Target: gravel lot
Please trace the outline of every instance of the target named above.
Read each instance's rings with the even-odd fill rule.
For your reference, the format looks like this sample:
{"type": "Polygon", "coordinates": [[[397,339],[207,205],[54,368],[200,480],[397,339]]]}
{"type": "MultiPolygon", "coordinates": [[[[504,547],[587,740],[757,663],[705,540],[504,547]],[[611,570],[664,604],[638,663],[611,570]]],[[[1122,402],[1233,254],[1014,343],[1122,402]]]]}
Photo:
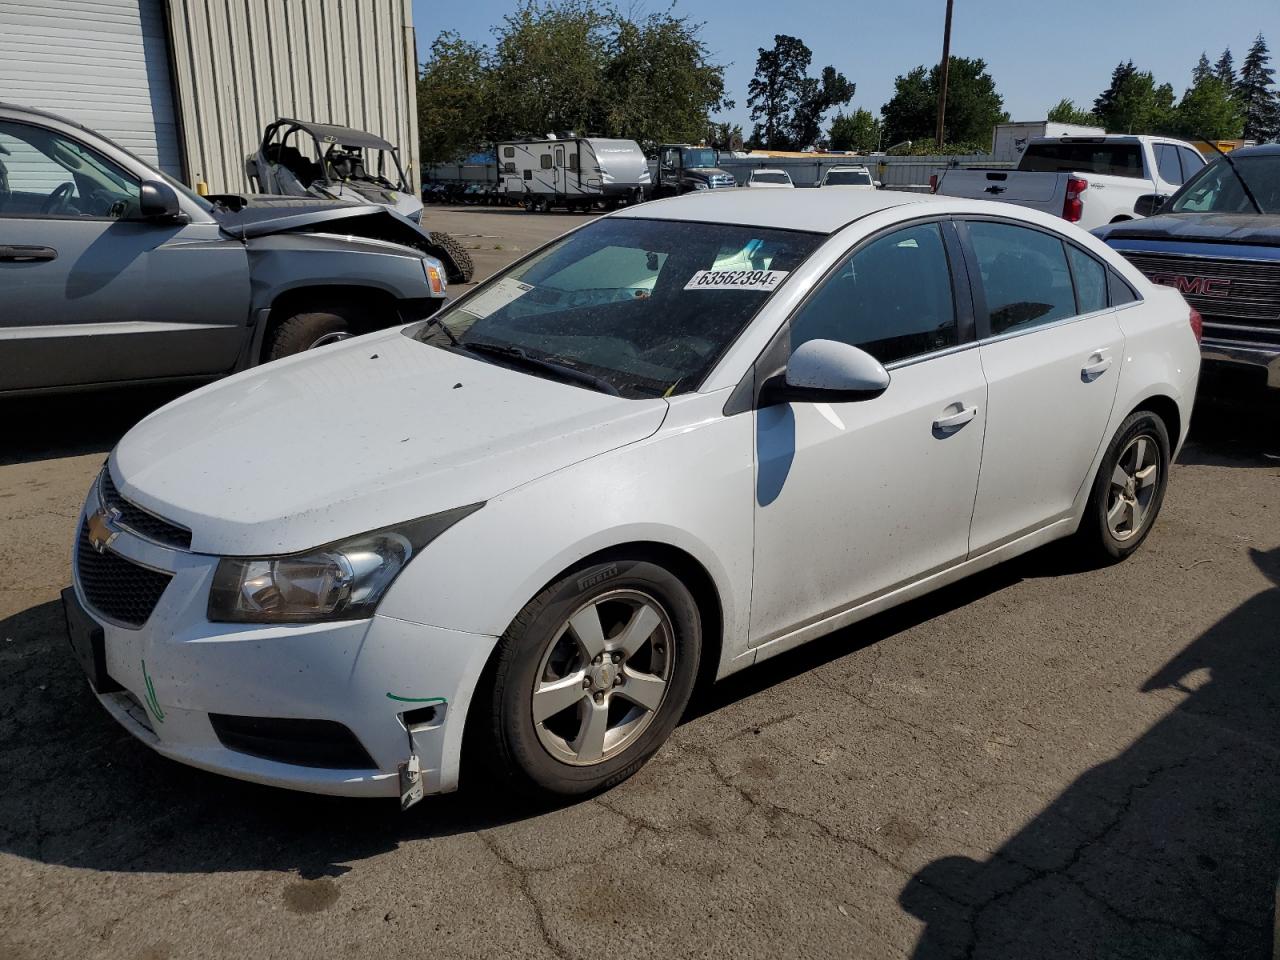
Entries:
{"type": "MultiPolygon", "coordinates": [[[[1136,557],[1111,570],[1079,570],[1058,550],[1044,550],[766,663],[704,694],[666,748],[634,779],[593,801],[547,810],[470,794],[428,799],[403,816],[393,802],[321,799],[224,780],[158,758],[115,725],[93,700],[66,647],[57,591],[69,581],[68,557],[78,505],[106,452],[131,424],[175,392],[149,389],[0,403],[0,771],[0,958],[148,958],[269,956],[591,957],[1254,957],[1269,956],[1280,821],[1280,402],[1241,394],[1203,400],[1156,529],[1136,557]]],[[[480,277],[584,218],[482,209],[428,210],[429,221],[472,246],[480,277]]]]}

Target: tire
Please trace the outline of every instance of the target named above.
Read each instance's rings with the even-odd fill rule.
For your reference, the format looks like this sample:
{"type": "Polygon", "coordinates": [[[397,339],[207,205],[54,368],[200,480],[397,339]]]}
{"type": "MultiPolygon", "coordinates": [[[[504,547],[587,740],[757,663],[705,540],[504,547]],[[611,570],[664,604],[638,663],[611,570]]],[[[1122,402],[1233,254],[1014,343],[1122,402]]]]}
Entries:
{"type": "Polygon", "coordinates": [[[446,278],[449,283],[469,283],[474,274],[474,264],[467,250],[452,236],[443,232],[429,232],[430,243],[425,252],[441,260],[446,272],[446,278]]]}
{"type": "Polygon", "coordinates": [[[701,619],[694,597],[674,573],[639,556],[599,563],[571,572],[546,588],[518,614],[500,640],[477,694],[471,727],[478,735],[469,750],[492,783],[532,796],[580,797],[611,787],[633,775],[666,740],[682,716],[695,686],[702,646],[701,619]],[[594,642],[589,628],[580,635],[569,623],[601,625],[594,642]],[[593,739],[588,728],[601,731],[590,719],[602,717],[608,731],[593,739]],[[599,664],[585,654],[587,648],[601,649],[605,652],[599,664]],[[535,720],[535,700],[542,705],[543,719],[535,720]],[[643,707],[633,694],[657,706],[643,707]],[[660,693],[653,681],[666,679],[660,693]],[[543,699],[535,695],[535,686],[542,687],[543,699]],[[627,627],[635,627],[629,642],[627,627]]]}
{"type": "Polygon", "coordinates": [[[534,212],[535,204],[533,198],[529,196],[525,196],[522,202],[522,206],[526,213],[530,213],[534,212]]]}
{"type": "Polygon", "coordinates": [[[1149,533],[1161,508],[1168,482],[1171,448],[1167,427],[1159,416],[1149,411],[1136,411],[1122,423],[1103,456],[1077,536],[1078,546],[1088,559],[1105,564],[1123,560],[1138,549],[1149,533]],[[1144,481],[1149,466],[1155,466],[1154,478],[1149,484],[1144,481]]]}
{"type": "Polygon", "coordinates": [[[329,310],[300,312],[288,317],[276,325],[269,334],[265,360],[275,360],[352,336],[359,327],[359,319],[353,311],[335,308],[329,310]]]}

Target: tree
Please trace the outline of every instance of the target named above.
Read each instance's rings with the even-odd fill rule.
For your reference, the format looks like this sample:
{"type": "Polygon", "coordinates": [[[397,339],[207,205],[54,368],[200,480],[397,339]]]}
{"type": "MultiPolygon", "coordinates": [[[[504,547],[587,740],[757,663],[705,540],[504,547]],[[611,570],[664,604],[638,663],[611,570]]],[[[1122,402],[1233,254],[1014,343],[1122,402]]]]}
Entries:
{"type": "Polygon", "coordinates": [[[1174,109],[1175,97],[1171,83],[1157,86],[1150,72],[1138,71],[1131,60],[1119,64],[1113,72],[1110,86],[1095,101],[1094,110],[1107,130],[1116,133],[1147,133],[1173,130],[1177,123],[1174,109]]]}
{"type": "Polygon", "coordinates": [[[710,123],[704,139],[717,149],[724,151],[737,151],[742,149],[744,144],[744,134],[740,125],[727,122],[710,123]]]}
{"type": "Polygon", "coordinates": [[[1095,113],[1077,108],[1072,100],[1064,98],[1048,111],[1047,119],[1054,122],[1090,126],[1099,126],[1099,118],[1095,113]]]}
{"type": "Polygon", "coordinates": [[[1242,112],[1230,86],[1221,80],[1212,71],[1194,80],[1193,84],[1185,93],[1176,110],[1176,121],[1174,132],[1190,138],[1200,138],[1213,140],[1238,138],[1242,133],[1244,120],[1242,112]]]}
{"type": "Polygon", "coordinates": [[[801,149],[812,144],[819,134],[822,117],[831,107],[846,103],[854,96],[856,86],[831,66],[824,67],[819,78],[808,77],[808,70],[812,57],[810,49],[798,38],[780,34],[775,36],[772,49],[759,48],[755,74],[748,86],[748,102],[755,127],[751,138],[756,145],[775,150],[801,149]]]}
{"type": "MultiPolygon", "coordinates": [[[[995,124],[1009,120],[984,60],[952,56],[950,65],[946,104],[946,140],[959,143],[990,143],[995,124]]],[[[881,110],[885,142],[891,144],[907,139],[916,140],[935,137],[937,104],[940,79],[940,64],[929,70],[921,65],[896,79],[894,96],[881,110]]]]}
{"type": "Polygon", "coordinates": [[[867,153],[877,150],[880,146],[881,124],[868,109],[859,108],[851,114],[846,114],[842,111],[837,113],[833,119],[829,131],[830,149],[835,150],[851,150],[867,153]]]}
{"type": "Polygon", "coordinates": [[[1280,99],[1272,88],[1274,71],[1270,66],[1269,50],[1262,35],[1258,34],[1242,65],[1235,89],[1236,96],[1244,113],[1243,137],[1263,142],[1277,138],[1280,134],[1280,99]]]}
{"type": "Polygon", "coordinates": [[[1229,48],[1225,49],[1215,65],[1214,72],[1218,79],[1225,83],[1233,89],[1236,81],[1233,57],[1229,48]]]}
{"type": "Polygon", "coordinates": [[[486,91],[488,79],[488,56],[483,48],[463,40],[456,33],[445,31],[432,42],[430,56],[422,66],[418,82],[420,156],[423,163],[455,161],[475,149],[487,138],[490,121],[486,91]]]}
{"type": "Polygon", "coordinates": [[[1209,61],[1206,53],[1202,51],[1198,62],[1192,73],[1192,81],[1194,85],[1209,77],[1214,75],[1214,70],[1209,61]]]}

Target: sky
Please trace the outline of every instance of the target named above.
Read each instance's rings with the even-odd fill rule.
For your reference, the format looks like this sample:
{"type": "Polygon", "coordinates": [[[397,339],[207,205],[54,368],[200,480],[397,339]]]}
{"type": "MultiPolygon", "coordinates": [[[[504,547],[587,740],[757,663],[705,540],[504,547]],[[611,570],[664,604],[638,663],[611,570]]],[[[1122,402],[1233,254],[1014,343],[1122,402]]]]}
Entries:
{"type": "MultiPolygon", "coordinates": [[[[1265,34],[1280,75],[1280,0],[1058,0],[954,0],[951,54],[984,59],[1013,121],[1043,120],[1049,108],[1064,96],[1087,108],[1107,85],[1116,63],[1132,58],[1140,69],[1153,71],[1157,83],[1170,82],[1181,97],[1202,49],[1215,62],[1223,49],[1230,46],[1238,68],[1257,33],[1265,34]]],[[[945,0],[897,0],[857,3],[846,0],[675,0],[674,11],[704,25],[702,33],[715,61],[726,65],[727,95],[737,106],[715,119],[740,123],[749,135],[751,126],[745,99],[759,46],[770,46],[776,32],[799,37],[813,50],[811,76],[830,63],[858,86],[850,108],[865,107],[875,113],[892,96],[895,77],[920,64],[932,65],[940,61],[945,0]]],[[[466,3],[412,2],[420,61],[438,32],[449,29],[474,42],[490,43],[492,26],[515,7],[511,0],[470,0],[466,3]]],[[[666,9],[666,0],[618,0],[618,6],[635,14],[666,9]]]]}

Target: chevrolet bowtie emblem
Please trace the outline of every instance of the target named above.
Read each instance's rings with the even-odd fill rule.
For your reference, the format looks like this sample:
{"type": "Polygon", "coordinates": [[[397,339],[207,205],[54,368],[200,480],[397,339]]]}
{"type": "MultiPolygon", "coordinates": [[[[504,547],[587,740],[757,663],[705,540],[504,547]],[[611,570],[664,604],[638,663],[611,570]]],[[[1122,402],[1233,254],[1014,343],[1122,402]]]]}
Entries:
{"type": "Polygon", "coordinates": [[[87,531],[90,544],[99,554],[103,553],[119,534],[119,530],[113,525],[120,515],[120,511],[116,508],[101,508],[90,516],[87,523],[87,531]]]}

